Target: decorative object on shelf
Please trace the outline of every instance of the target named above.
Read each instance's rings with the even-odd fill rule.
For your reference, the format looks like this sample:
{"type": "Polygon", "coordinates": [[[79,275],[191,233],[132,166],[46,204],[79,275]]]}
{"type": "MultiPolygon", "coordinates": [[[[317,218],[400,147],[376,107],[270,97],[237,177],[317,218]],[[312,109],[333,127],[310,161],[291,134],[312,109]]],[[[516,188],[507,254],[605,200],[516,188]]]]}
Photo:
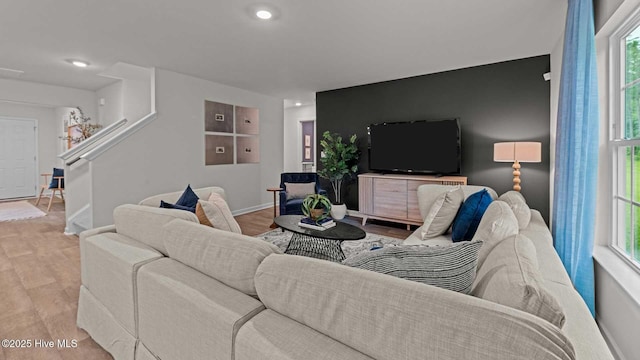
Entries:
{"type": "Polygon", "coordinates": [[[330,200],[326,196],[318,194],[311,194],[306,197],[303,201],[302,206],[302,211],[304,215],[310,218],[316,222],[316,224],[323,219],[327,217],[332,207],[330,200]]]}
{"type": "Polygon", "coordinates": [[[317,172],[320,176],[329,180],[334,191],[335,199],[335,204],[332,208],[332,218],[340,220],[346,215],[346,205],[343,203],[341,194],[343,181],[348,179],[358,171],[358,161],[360,153],[356,143],[357,137],[354,133],[348,140],[348,142],[344,142],[342,136],[336,133],[331,133],[326,130],[323,134],[323,138],[320,142],[323,155],[320,159],[323,168],[317,172]]]}
{"type": "Polygon", "coordinates": [[[520,162],[537,163],[541,162],[541,142],[501,142],[499,143],[494,143],[494,162],[513,162],[513,190],[517,191],[521,191],[520,168],[520,162]]]}
{"type": "Polygon", "coordinates": [[[67,148],[69,149],[87,139],[97,132],[103,125],[91,123],[91,118],[85,115],[80,107],[76,107],[77,110],[72,110],[69,114],[69,121],[67,123],[67,136],[61,136],[60,139],[67,142],[67,148]]]}

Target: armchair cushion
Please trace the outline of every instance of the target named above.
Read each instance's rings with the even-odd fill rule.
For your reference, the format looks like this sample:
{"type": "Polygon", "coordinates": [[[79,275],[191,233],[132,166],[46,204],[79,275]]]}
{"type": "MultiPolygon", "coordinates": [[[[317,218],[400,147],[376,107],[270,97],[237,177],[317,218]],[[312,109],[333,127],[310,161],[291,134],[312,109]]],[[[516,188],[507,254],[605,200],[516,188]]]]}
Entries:
{"type": "Polygon", "coordinates": [[[319,177],[317,173],[305,172],[297,172],[295,173],[281,173],[280,188],[284,190],[279,192],[279,203],[280,215],[289,215],[296,214],[301,215],[302,213],[301,207],[302,201],[307,194],[319,194],[326,195],[326,191],[320,188],[319,183],[319,177]],[[309,184],[314,184],[313,189],[304,189],[304,191],[300,191],[300,193],[304,192],[304,194],[300,194],[298,199],[297,197],[290,198],[289,194],[292,190],[296,194],[298,189],[291,189],[290,188],[292,184],[294,188],[298,185],[301,185],[308,188],[309,184]],[[310,192],[306,191],[313,190],[310,192]]]}
{"type": "Polygon", "coordinates": [[[308,195],[315,194],[316,182],[300,183],[293,183],[285,182],[286,194],[286,200],[297,199],[304,199],[308,195]]]}
{"type": "Polygon", "coordinates": [[[64,169],[57,168],[53,168],[52,179],[49,185],[49,189],[52,189],[60,187],[60,188],[64,189],[64,179],[59,179],[59,178],[64,176],[64,169]],[[59,183],[60,180],[60,185],[59,183]]]}

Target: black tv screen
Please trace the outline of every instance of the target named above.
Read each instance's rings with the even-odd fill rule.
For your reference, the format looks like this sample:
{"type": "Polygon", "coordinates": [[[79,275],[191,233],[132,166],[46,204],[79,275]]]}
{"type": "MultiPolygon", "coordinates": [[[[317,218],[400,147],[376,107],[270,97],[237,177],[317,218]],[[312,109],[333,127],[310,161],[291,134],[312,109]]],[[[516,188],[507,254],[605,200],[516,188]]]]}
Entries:
{"type": "Polygon", "coordinates": [[[370,125],[368,129],[369,137],[369,169],[373,171],[436,174],[460,174],[461,159],[460,154],[460,129],[458,119],[449,120],[423,121],[384,123],[370,125]]]}

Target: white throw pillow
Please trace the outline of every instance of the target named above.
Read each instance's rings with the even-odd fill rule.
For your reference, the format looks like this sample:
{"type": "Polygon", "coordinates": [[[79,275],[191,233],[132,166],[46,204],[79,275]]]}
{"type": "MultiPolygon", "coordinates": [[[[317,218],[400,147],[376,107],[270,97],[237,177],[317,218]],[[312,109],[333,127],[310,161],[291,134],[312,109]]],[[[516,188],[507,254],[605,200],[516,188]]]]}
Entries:
{"type": "Polygon", "coordinates": [[[226,202],[220,194],[213,192],[207,201],[199,200],[196,206],[196,215],[199,219],[201,224],[211,226],[217,229],[228,231],[241,234],[242,232],[239,225],[233,216],[226,202]],[[203,218],[203,214],[206,220],[203,218]]]}
{"type": "Polygon", "coordinates": [[[509,237],[519,233],[519,229],[518,222],[513,212],[507,203],[498,200],[492,202],[484,213],[476,231],[471,241],[483,241],[484,243],[478,254],[478,267],[481,267],[488,255],[497,244],[509,237]]]}
{"type": "Polygon", "coordinates": [[[308,195],[315,194],[315,188],[316,184],[315,182],[303,183],[291,183],[285,182],[286,194],[286,198],[287,200],[300,198],[304,198],[308,195]]]}
{"type": "Polygon", "coordinates": [[[438,196],[438,197],[431,207],[424,221],[422,228],[421,236],[423,240],[427,240],[443,234],[448,230],[464,200],[464,191],[459,187],[457,187],[438,196]]]}
{"type": "Polygon", "coordinates": [[[510,206],[518,221],[519,228],[522,229],[527,228],[529,224],[531,219],[531,210],[527,204],[525,199],[521,193],[516,191],[511,190],[501,195],[498,199],[505,202],[510,206]]]}

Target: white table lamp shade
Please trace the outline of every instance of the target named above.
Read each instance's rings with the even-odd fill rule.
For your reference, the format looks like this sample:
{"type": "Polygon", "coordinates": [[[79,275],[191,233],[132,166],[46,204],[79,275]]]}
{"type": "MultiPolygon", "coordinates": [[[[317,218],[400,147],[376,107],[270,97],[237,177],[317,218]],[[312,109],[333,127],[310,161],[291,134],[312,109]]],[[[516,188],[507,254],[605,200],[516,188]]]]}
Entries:
{"type": "Polygon", "coordinates": [[[520,162],[531,163],[537,163],[541,162],[541,142],[502,142],[498,143],[494,143],[494,162],[513,162],[513,188],[516,192],[521,190],[520,169],[521,167],[520,162]]]}
{"type": "Polygon", "coordinates": [[[541,142],[502,142],[494,144],[494,162],[530,162],[532,163],[541,162],[541,142]]]}

